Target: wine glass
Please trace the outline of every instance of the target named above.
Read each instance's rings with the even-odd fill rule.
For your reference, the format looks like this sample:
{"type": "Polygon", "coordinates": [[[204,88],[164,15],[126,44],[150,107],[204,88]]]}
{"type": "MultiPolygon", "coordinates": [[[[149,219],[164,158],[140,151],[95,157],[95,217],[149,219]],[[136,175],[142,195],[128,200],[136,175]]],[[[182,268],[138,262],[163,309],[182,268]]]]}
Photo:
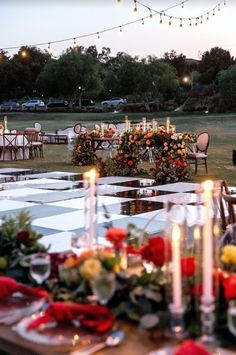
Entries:
{"type": "Polygon", "coordinates": [[[35,280],[37,284],[41,285],[49,276],[50,275],[51,267],[50,257],[48,254],[42,253],[36,253],[38,254],[34,254],[31,256],[30,265],[30,273],[31,277],[35,280]]]}
{"type": "Polygon", "coordinates": [[[111,273],[103,273],[94,278],[91,282],[91,286],[92,290],[100,304],[105,305],[114,294],[116,289],[115,274],[111,273]]]}

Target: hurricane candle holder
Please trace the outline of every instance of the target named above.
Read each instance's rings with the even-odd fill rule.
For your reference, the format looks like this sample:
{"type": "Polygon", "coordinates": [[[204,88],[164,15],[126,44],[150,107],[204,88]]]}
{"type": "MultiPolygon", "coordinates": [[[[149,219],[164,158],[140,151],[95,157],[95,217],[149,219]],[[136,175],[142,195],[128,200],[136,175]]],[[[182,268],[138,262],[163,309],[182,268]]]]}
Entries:
{"type": "Polygon", "coordinates": [[[186,337],[187,333],[185,329],[185,325],[184,316],[186,307],[185,304],[186,299],[183,291],[183,283],[185,280],[183,279],[181,263],[181,256],[186,255],[188,247],[187,233],[188,229],[186,218],[187,218],[187,213],[186,206],[176,203],[176,204],[172,201],[168,201],[166,204],[167,219],[166,234],[167,239],[166,246],[166,254],[165,258],[166,262],[166,268],[167,287],[166,292],[167,298],[167,302],[171,304],[169,306],[170,326],[170,330],[167,331],[167,335],[172,338],[178,339],[182,339],[186,337]]]}
{"type": "Polygon", "coordinates": [[[217,201],[219,189],[215,186],[213,182],[209,180],[204,182],[202,185],[203,215],[202,241],[201,245],[202,251],[202,289],[203,287],[202,295],[200,299],[201,323],[201,334],[200,341],[210,348],[215,347],[216,343],[216,340],[214,332],[216,302],[217,288],[218,290],[217,272],[214,273],[214,270],[217,271],[219,259],[219,229],[217,219],[217,201]],[[213,281],[213,273],[215,275],[213,281]]]}
{"type": "Polygon", "coordinates": [[[84,174],[84,187],[85,191],[84,204],[85,219],[84,220],[84,243],[85,248],[90,249],[97,245],[97,184],[98,174],[96,170],[92,169],[84,174]]]}

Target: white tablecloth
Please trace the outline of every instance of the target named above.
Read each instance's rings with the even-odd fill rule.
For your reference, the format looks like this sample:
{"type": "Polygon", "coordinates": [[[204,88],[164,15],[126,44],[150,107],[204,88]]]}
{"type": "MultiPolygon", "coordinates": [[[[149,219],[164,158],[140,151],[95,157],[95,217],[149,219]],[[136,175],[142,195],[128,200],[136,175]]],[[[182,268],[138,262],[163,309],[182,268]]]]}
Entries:
{"type": "MultiPolygon", "coordinates": [[[[19,160],[25,159],[29,159],[29,148],[27,148],[28,141],[26,137],[22,134],[15,135],[11,134],[9,134],[4,135],[0,135],[0,149],[3,148],[4,136],[11,141],[16,137],[16,146],[23,147],[24,144],[24,157],[23,154],[23,149],[18,149],[16,155],[16,159],[19,160]]],[[[11,160],[11,153],[7,150],[6,150],[4,155],[4,159],[3,158],[3,154],[1,154],[0,159],[0,160],[11,160]]],[[[15,158],[15,154],[13,152],[13,159],[15,158]]],[[[9,144],[7,143],[9,142],[5,141],[5,145],[9,144]]]]}

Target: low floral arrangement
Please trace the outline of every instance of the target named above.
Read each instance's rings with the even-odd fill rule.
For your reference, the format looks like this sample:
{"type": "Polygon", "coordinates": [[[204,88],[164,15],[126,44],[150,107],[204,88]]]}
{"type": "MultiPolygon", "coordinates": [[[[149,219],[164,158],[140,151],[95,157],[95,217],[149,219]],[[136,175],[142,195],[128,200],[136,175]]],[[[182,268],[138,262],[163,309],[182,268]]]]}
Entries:
{"type": "Polygon", "coordinates": [[[44,246],[39,243],[39,239],[43,236],[42,235],[33,230],[31,224],[31,218],[27,212],[21,211],[16,218],[8,217],[3,217],[3,222],[0,228],[0,273],[3,273],[4,275],[13,277],[20,281],[24,282],[28,282],[28,268],[24,267],[26,266],[24,262],[26,256],[30,255],[37,252],[45,252],[47,251],[44,246]]]}

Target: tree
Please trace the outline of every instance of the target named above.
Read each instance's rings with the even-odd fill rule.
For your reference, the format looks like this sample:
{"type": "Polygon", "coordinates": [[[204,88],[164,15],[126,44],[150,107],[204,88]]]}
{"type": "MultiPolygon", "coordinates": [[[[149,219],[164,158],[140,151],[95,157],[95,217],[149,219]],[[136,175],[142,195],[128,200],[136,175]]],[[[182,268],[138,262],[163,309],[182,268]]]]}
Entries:
{"type": "Polygon", "coordinates": [[[72,50],[71,51],[60,56],[59,60],[52,60],[48,62],[38,79],[37,84],[40,90],[44,91],[46,95],[56,97],[63,97],[70,101],[71,100],[77,98],[80,100],[80,108],[81,106],[81,98],[83,94],[94,96],[100,92],[102,86],[101,77],[101,70],[99,60],[92,55],[78,52],[80,51],[72,50]]]}
{"type": "Polygon", "coordinates": [[[151,83],[152,85],[152,93],[154,97],[158,97],[162,96],[165,100],[174,99],[179,89],[179,81],[177,75],[176,69],[171,65],[167,63],[162,60],[158,59],[154,56],[149,56],[147,63],[149,67],[149,72],[152,79],[151,83]]]}
{"type": "Polygon", "coordinates": [[[163,58],[164,62],[168,63],[175,67],[176,70],[179,77],[183,77],[185,75],[190,74],[188,66],[186,62],[186,56],[181,53],[180,55],[177,55],[176,51],[172,50],[170,51],[172,52],[165,52],[163,58]]]}
{"type": "Polygon", "coordinates": [[[1,82],[0,89],[0,100],[4,100],[10,97],[10,88],[7,79],[7,74],[9,70],[9,61],[10,59],[8,55],[7,57],[7,52],[1,50],[0,53],[0,84],[1,82]]]}
{"type": "Polygon", "coordinates": [[[21,47],[18,52],[10,59],[8,59],[7,67],[5,73],[4,82],[5,80],[7,84],[6,91],[8,97],[20,98],[24,96],[28,96],[30,97],[34,96],[36,85],[36,81],[39,74],[46,63],[49,60],[50,56],[49,54],[38,49],[34,47],[21,47]]]}
{"type": "Polygon", "coordinates": [[[218,75],[218,83],[220,98],[220,106],[222,110],[227,110],[236,109],[236,64],[225,70],[220,71],[218,75]]]}
{"type": "Polygon", "coordinates": [[[230,52],[219,47],[215,47],[208,51],[207,51],[203,53],[201,61],[199,65],[199,70],[201,74],[199,80],[202,84],[209,84],[216,81],[217,75],[221,70],[226,69],[231,66],[234,62],[234,58],[230,56],[230,52]]]}

